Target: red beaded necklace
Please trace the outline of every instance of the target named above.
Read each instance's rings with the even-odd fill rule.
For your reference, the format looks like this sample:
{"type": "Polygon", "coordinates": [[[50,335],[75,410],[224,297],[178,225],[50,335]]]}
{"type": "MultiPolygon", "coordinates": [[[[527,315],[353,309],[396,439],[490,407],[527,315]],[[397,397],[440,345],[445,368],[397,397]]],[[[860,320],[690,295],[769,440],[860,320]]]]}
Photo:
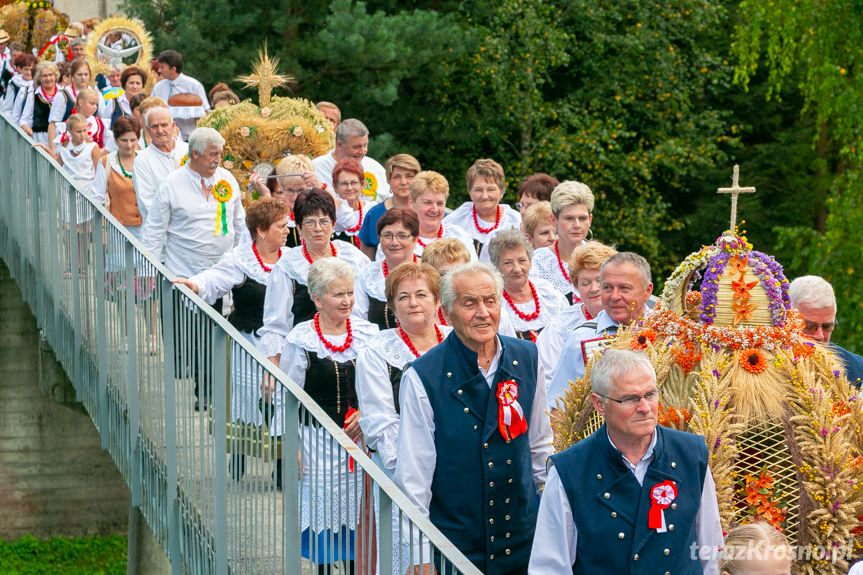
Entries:
{"type": "Polygon", "coordinates": [[[447,326],[448,325],[442,314],[442,311],[440,307],[438,309],[438,316],[440,324],[441,325],[447,326]]]}
{"type": "Polygon", "coordinates": [[[479,221],[476,210],[475,204],[472,208],[473,219],[476,229],[480,232],[486,234],[492,231],[497,228],[500,222],[502,214],[502,210],[499,204],[497,207],[496,220],[493,226],[489,228],[484,228],[480,226],[479,221]]]}
{"type": "Polygon", "coordinates": [[[540,312],[540,302],[534,284],[529,281],[529,285],[535,305],[535,310],[533,313],[529,314],[522,313],[515,305],[508,293],[504,289],[503,296],[504,298],[519,318],[525,321],[531,321],[537,318],[540,312]]]}
{"type": "Polygon", "coordinates": [[[567,281],[567,282],[571,282],[570,276],[566,270],[560,256],[559,249],[558,241],[555,241],[555,252],[561,273],[567,281]]]}
{"type": "Polygon", "coordinates": [[[335,346],[325,338],[321,330],[320,325],[319,313],[316,313],[314,317],[314,325],[317,335],[328,350],[335,353],[343,352],[352,346],[352,331],[350,318],[346,319],[347,335],[344,345],[339,346],[335,346]]]}
{"type": "Polygon", "coordinates": [[[583,313],[585,317],[585,319],[590,320],[594,319],[592,315],[586,307],[585,305],[582,309],[583,309],[583,313]]]}
{"type": "MultiPolygon", "coordinates": [[[[267,266],[263,261],[258,251],[256,246],[256,242],[252,242],[252,249],[257,260],[259,264],[264,271],[268,273],[272,271],[272,266],[267,266]]],[[[278,251],[277,262],[281,256],[281,250],[278,251]]]]}
{"type": "MultiPolygon", "coordinates": [[[[387,278],[389,273],[389,270],[388,265],[385,259],[382,262],[382,270],[385,278],[387,278]]],[[[413,263],[417,263],[417,257],[414,253],[413,258],[413,263]]]]}
{"type": "Polygon", "coordinates": [[[289,217],[291,222],[295,222],[295,217],[294,212],[293,210],[289,210],[289,217]]]}
{"type": "MultiPolygon", "coordinates": [[[[398,331],[401,338],[416,358],[420,358],[420,354],[404,330],[399,326],[398,331]]],[[[434,326],[436,333],[439,345],[443,339],[443,334],[437,325],[434,326]]]]}
{"type": "MultiPolygon", "coordinates": [[[[305,258],[310,264],[314,263],[306,247],[305,242],[302,242],[302,248],[303,254],[305,258]]],[[[337,257],[337,252],[335,247],[332,242],[329,243],[331,251],[333,257],[337,257]]]]}
{"type": "Polygon", "coordinates": [[[363,220],[363,209],[362,202],[359,202],[359,220],[356,226],[350,228],[346,228],[345,231],[346,233],[350,234],[358,232],[361,228],[363,220]]]}
{"type": "MultiPolygon", "coordinates": [[[[442,224],[440,224],[436,239],[440,239],[442,236],[443,229],[442,224]]],[[[417,243],[424,248],[427,247],[427,244],[423,242],[421,237],[420,239],[419,235],[417,238],[417,243]]]]}

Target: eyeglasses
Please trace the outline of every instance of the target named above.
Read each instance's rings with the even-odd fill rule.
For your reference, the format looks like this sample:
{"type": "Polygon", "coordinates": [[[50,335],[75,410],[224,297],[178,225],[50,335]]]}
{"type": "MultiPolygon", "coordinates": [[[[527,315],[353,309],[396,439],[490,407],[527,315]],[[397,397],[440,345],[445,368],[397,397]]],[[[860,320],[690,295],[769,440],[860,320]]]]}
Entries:
{"type": "Polygon", "coordinates": [[[325,218],[320,220],[307,219],[303,220],[301,225],[306,228],[313,229],[319,225],[322,229],[329,227],[332,223],[331,219],[325,218]]]}
{"type": "Polygon", "coordinates": [[[659,402],[661,394],[660,389],[655,389],[643,395],[629,395],[620,399],[616,399],[602,394],[596,394],[604,398],[615,402],[627,409],[635,409],[640,403],[642,399],[646,400],[651,405],[655,405],[659,402]]]}
{"type": "Polygon", "coordinates": [[[353,181],[340,181],[336,183],[337,186],[346,187],[356,187],[360,186],[360,181],[356,180],[351,180],[353,181]]]}
{"type": "Polygon", "coordinates": [[[813,333],[817,332],[819,328],[825,333],[831,333],[836,327],[838,323],[838,320],[834,320],[833,322],[817,323],[808,321],[804,321],[804,327],[803,331],[806,333],[813,333]]]}
{"type": "Polygon", "coordinates": [[[395,234],[391,233],[384,233],[380,235],[380,239],[386,241],[390,241],[394,239],[401,241],[405,241],[409,240],[412,236],[410,234],[402,233],[395,234]]]}
{"type": "Polygon", "coordinates": [[[276,193],[280,193],[286,195],[295,195],[312,188],[301,187],[303,188],[290,188],[284,187],[277,190],[276,193]]]}

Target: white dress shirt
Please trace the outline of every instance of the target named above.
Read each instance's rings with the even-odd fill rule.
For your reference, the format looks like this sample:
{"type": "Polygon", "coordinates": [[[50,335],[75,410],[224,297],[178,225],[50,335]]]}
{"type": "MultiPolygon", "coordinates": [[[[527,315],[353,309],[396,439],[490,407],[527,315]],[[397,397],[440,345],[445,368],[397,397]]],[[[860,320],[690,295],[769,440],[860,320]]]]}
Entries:
{"type": "MultiPolygon", "coordinates": [[[[444,222],[456,225],[463,229],[472,239],[478,241],[483,247],[478,255],[479,261],[488,263],[490,261],[488,251],[486,247],[488,243],[497,231],[509,229],[520,229],[521,223],[521,214],[506,204],[499,204],[501,216],[499,224],[492,230],[488,232],[483,232],[478,229],[473,218],[473,201],[467,201],[444,218],[444,222]]],[[[495,225],[495,221],[486,221],[477,216],[480,226],[487,229],[495,225]]],[[[476,251],[475,247],[472,251],[476,251]]]]}
{"type": "MultiPolygon", "coordinates": [[[[435,416],[423,385],[414,368],[410,367],[403,374],[400,389],[401,421],[400,425],[398,454],[394,479],[408,497],[425,516],[429,516],[429,507],[432,496],[431,487],[436,465],[437,453],[434,439],[435,429],[435,416]]],[[[537,382],[528,428],[534,484],[537,492],[541,492],[546,480],[546,460],[553,452],[553,436],[544,398],[542,367],[538,365],[537,382]]],[[[479,366],[480,372],[491,389],[502,353],[501,341],[497,339],[497,350],[487,370],[479,366]]],[[[420,557],[420,541],[414,541],[414,558],[417,563],[420,557]]],[[[422,558],[430,557],[427,547],[423,547],[422,558]]],[[[405,533],[409,533],[407,520],[404,525],[405,533]]]]}
{"type": "MultiPolygon", "coordinates": [[[[572,510],[562,482],[553,465],[549,472],[539,511],[528,573],[532,575],[557,575],[571,572],[576,556],[578,534],[572,510]]],[[[696,517],[696,540],[699,549],[712,548],[716,557],[723,544],[722,528],[712,473],[708,467],[704,480],[699,511],[696,517]]],[[[657,436],[655,431],[646,454],[634,465],[623,456],[623,461],[641,485],[653,457],[657,436]]],[[[701,561],[704,575],[718,575],[718,564],[716,558],[701,561]]],[[[608,441],[614,446],[609,436],[608,441]]]]}
{"type": "Polygon", "coordinates": [[[29,95],[33,89],[33,81],[22,81],[24,84],[15,96],[13,104],[9,114],[15,125],[20,125],[21,118],[23,114],[23,110],[29,95]]]}
{"type": "Polygon", "coordinates": [[[174,147],[171,152],[165,152],[151,145],[138,152],[133,168],[133,180],[140,213],[144,222],[147,220],[150,207],[162,181],[166,179],[171,173],[179,167],[182,160],[188,153],[188,145],[183,142],[175,142],[174,147]]]}
{"type": "Polygon", "coordinates": [[[564,309],[551,320],[537,337],[536,343],[538,350],[539,361],[543,367],[546,379],[544,383],[547,389],[550,385],[552,377],[557,368],[565,341],[574,329],[586,321],[582,301],[564,309]]]}
{"type": "MultiPolygon", "coordinates": [[[[259,331],[261,338],[260,350],[269,357],[277,356],[284,343],[285,339],[294,326],[294,316],[292,310],[294,299],[294,281],[306,286],[310,264],[305,257],[302,245],[288,250],[275,266],[269,276],[264,306],[264,325],[259,331]]],[[[370,260],[356,247],[344,241],[335,240],[331,243],[335,248],[337,258],[348,263],[356,270],[361,270],[370,260]]]]}
{"type": "MultiPolygon", "coordinates": [[[[466,231],[459,226],[453,223],[445,221],[441,223],[442,230],[440,239],[451,238],[458,239],[465,247],[470,255],[471,261],[476,261],[478,257],[471,237],[466,231]]],[[[425,247],[417,241],[414,251],[415,255],[421,258],[425,247]]],[[[440,238],[434,237],[432,238],[418,237],[427,247],[432,242],[440,238]]],[[[381,251],[379,246],[379,253],[381,251]]]]}
{"type": "MultiPolygon", "coordinates": [[[[361,198],[369,202],[369,207],[387,199],[392,195],[386,176],[386,170],[379,162],[368,156],[364,156],[360,163],[365,175],[367,182],[361,182],[363,186],[361,193],[361,198]],[[367,184],[371,186],[366,189],[367,184]]],[[[332,176],[332,172],[337,162],[333,156],[333,150],[312,160],[315,173],[319,180],[327,186],[326,190],[335,193],[332,176]]]]}
{"type": "Polygon", "coordinates": [[[173,80],[163,79],[156,83],[150,95],[154,97],[159,97],[169,104],[169,108],[184,141],[187,141],[190,134],[196,127],[197,120],[205,115],[210,109],[207,95],[202,84],[196,79],[181,73],[173,80]],[[180,94],[193,94],[199,97],[201,101],[201,106],[170,106],[170,100],[171,96],[180,94]]]}
{"type": "Polygon", "coordinates": [[[184,277],[190,277],[216,264],[225,253],[237,244],[245,226],[245,211],[241,202],[241,189],[232,174],[226,169],[217,167],[213,177],[203,180],[208,190],[223,179],[232,188],[231,198],[222,205],[226,211],[227,233],[216,235],[216,225],[219,202],[211,192],[204,193],[201,182],[202,177],[187,165],[169,175],[160,186],[144,224],[143,245],[157,258],[165,249],[165,264],[172,273],[184,277]]]}
{"type": "Polygon", "coordinates": [[[564,276],[561,266],[554,248],[554,243],[553,245],[535,249],[532,260],[532,268],[530,273],[531,279],[540,278],[547,280],[561,293],[565,296],[573,292],[574,301],[579,299],[578,294],[574,293],[574,287],[568,276],[569,273],[569,262],[562,261],[563,266],[566,271],[567,276],[564,276]]]}

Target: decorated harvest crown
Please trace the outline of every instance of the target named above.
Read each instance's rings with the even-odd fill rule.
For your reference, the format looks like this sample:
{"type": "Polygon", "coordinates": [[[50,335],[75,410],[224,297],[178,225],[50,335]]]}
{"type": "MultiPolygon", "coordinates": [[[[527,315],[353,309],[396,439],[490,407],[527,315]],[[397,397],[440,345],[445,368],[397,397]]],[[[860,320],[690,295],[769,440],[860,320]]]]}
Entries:
{"type": "MultiPolygon", "coordinates": [[[[732,195],[731,226],[715,243],[688,256],[667,280],[661,300],[652,311],[629,327],[620,329],[609,347],[642,351],[653,365],[662,394],[657,416],[661,425],[702,435],[707,446],[724,531],[738,524],[761,520],[773,525],[804,550],[803,560],[794,562],[793,573],[842,575],[849,569],[844,554],[834,562],[823,560],[823,552],[837,545],[850,546],[859,553],[863,528],[863,407],[831,349],[804,337],[802,317],[789,306],[788,283],[778,262],[770,256],[755,250],[736,229],[736,195],[756,190],[738,187],[738,171],[735,165],[732,187],[718,190],[732,195]]],[[[559,404],[560,416],[555,419],[555,446],[559,451],[591,435],[603,422],[592,407],[590,381],[594,358],[586,366],[584,379],[573,382],[559,404]]]]}

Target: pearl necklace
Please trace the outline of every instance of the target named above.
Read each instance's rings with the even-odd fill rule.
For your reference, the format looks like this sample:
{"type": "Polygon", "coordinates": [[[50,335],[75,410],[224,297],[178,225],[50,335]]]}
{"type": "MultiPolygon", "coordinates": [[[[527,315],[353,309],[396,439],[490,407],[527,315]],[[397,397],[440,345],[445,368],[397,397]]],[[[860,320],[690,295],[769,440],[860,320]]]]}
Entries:
{"type": "Polygon", "coordinates": [[[531,321],[537,318],[540,313],[540,302],[535,287],[532,282],[528,281],[531,292],[535,305],[535,310],[533,313],[529,314],[522,313],[515,305],[508,293],[504,290],[503,294],[504,298],[519,318],[525,321],[531,321]]]}
{"type": "MultiPolygon", "coordinates": [[[[420,354],[412,342],[407,334],[402,327],[399,327],[398,330],[399,335],[409,349],[413,354],[415,358],[419,358],[420,354]]],[[[443,334],[437,325],[434,326],[439,345],[443,339],[443,334]]]]}
{"type": "Polygon", "coordinates": [[[319,338],[328,350],[335,353],[343,352],[350,348],[352,341],[352,332],[350,319],[346,319],[347,335],[344,345],[339,346],[335,346],[325,338],[321,330],[320,325],[319,313],[316,313],[314,317],[314,327],[319,338]]]}
{"type": "Polygon", "coordinates": [[[473,221],[477,230],[482,233],[487,234],[497,228],[500,222],[502,214],[502,210],[499,204],[497,207],[496,218],[495,222],[493,226],[489,228],[484,228],[480,226],[475,204],[472,208],[473,221]]]}

